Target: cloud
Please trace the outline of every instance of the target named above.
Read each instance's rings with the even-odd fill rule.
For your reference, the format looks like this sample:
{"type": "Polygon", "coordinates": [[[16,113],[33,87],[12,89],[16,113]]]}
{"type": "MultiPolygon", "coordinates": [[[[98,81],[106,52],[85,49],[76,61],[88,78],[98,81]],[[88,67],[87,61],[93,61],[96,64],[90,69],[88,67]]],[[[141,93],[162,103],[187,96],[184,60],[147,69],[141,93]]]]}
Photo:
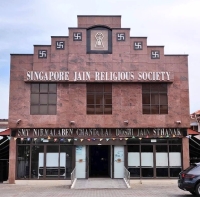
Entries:
{"type": "Polygon", "coordinates": [[[189,72],[190,94],[190,102],[191,112],[200,109],[200,102],[198,102],[199,93],[198,92],[198,81],[200,70],[199,64],[200,58],[198,53],[200,40],[200,14],[199,10],[200,4],[200,0],[161,0],[110,0],[77,0],[75,1],[61,0],[54,1],[44,0],[24,1],[10,0],[1,2],[0,11],[0,30],[1,34],[0,39],[0,91],[3,96],[0,105],[0,118],[7,118],[8,114],[8,98],[9,79],[10,57],[10,53],[33,53],[33,44],[51,44],[51,36],[64,36],[68,35],[68,27],[77,27],[77,15],[122,15],[122,27],[126,27],[131,28],[130,36],[148,36],[148,45],[165,45],[165,54],[189,54],[189,72]]]}

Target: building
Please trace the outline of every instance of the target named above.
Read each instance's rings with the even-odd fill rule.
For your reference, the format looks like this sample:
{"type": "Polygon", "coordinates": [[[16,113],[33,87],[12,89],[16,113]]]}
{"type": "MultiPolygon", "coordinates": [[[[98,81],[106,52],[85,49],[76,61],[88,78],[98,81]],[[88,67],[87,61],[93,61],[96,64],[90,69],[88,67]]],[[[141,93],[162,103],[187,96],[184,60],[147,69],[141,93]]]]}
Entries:
{"type": "Polygon", "coordinates": [[[190,128],[188,129],[189,147],[190,159],[190,163],[195,163],[200,162],[200,156],[199,152],[200,146],[200,129],[199,125],[200,121],[200,110],[197,110],[197,111],[191,114],[190,115],[190,128]]]}
{"type": "Polygon", "coordinates": [[[10,136],[10,130],[8,128],[8,119],[0,119],[0,183],[1,183],[8,180],[8,174],[9,152],[9,137],[6,136],[10,136]]]}
{"type": "Polygon", "coordinates": [[[0,119],[0,132],[3,131],[8,128],[8,119],[0,119]]]}
{"type": "Polygon", "coordinates": [[[200,110],[197,110],[197,111],[191,114],[190,115],[190,125],[191,129],[195,131],[200,132],[200,125],[199,127],[200,121],[200,110]]]}
{"type": "Polygon", "coordinates": [[[124,166],[131,172],[131,178],[170,178],[177,177],[181,169],[189,166],[189,143],[186,137],[189,126],[189,118],[188,55],[164,55],[164,46],[147,46],[147,37],[130,37],[130,28],[121,28],[121,16],[78,16],[78,27],[69,28],[69,36],[51,36],[51,45],[34,45],[34,54],[11,54],[10,83],[9,124],[11,131],[9,167],[9,182],[14,183],[16,179],[70,179],[70,174],[76,166],[76,178],[100,177],[123,178],[124,166]]]}

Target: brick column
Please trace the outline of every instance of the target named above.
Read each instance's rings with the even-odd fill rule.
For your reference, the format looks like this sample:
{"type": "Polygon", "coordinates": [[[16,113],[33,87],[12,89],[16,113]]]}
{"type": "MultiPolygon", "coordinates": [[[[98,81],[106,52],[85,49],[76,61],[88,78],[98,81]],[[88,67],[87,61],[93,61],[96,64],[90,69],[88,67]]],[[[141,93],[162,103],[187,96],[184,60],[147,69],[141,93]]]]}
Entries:
{"type": "Polygon", "coordinates": [[[16,140],[14,140],[14,137],[11,137],[10,140],[9,155],[9,177],[8,175],[9,184],[15,184],[15,180],[16,168],[16,147],[17,149],[16,144],[16,140]]]}
{"type": "Polygon", "coordinates": [[[190,163],[189,150],[189,139],[185,137],[182,138],[182,143],[183,157],[182,156],[183,160],[182,163],[183,161],[183,169],[187,169],[185,168],[189,167],[190,163]]]}

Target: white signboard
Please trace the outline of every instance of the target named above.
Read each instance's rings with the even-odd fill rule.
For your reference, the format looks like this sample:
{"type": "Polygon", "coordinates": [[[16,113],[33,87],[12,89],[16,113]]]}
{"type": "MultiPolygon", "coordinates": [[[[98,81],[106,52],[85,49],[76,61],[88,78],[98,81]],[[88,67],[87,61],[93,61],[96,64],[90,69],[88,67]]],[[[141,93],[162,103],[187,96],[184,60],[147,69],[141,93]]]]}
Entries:
{"type": "Polygon", "coordinates": [[[123,178],[124,176],[124,146],[114,146],[114,178],[123,178]]]}
{"type": "Polygon", "coordinates": [[[179,152],[170,152],[169,155],[169,166],[172,167],[176,167],[174,166],[178,167],[181,167],[181,153],[179,152]]]}
{"type": "Polygon", "coordinates": [[[76,178],[86,178],[86,146],[76,146],[76,178]]]}
{"type": "Polygon", "coordinates": [[[131,71],[127,72],[121,71],[115,72],[111,72],[103,71],[105,72],[91,71],[77,71],[73,72],[53,71],[27,71],[25,74],[25,81],[71,81],[69,82],[76,81],[82,82],[89,81],[98,81],[127,82],[135,82],[142,81],[147,82],[145,81],[158,82],[163,81],[167,82],[172,81],[173,74],[172,72],[164,71],[147,71],[139,72],[137,71],[133,72],[131,71]]]}
{"type": "MultiPolygon", "coordinates": [[[[58,167],[59,165],[59,153],[46,153],[46,167],[58,167]]],[[[65,167],[66,159],[66,153],[60,153],[60,167],[65,167]]],[[[44,167],[44,153],[39,153],[39,167],[44,167]]]]}
{"type": "Polygon", "coordinates": [[[128,155],[128,166],[131,167],[136,167],[140,166],[140,153],[136,152],[129,152],[128,155]]]}
{"type": "Polygon", "coordinates": [[[76,155],[82,155],[83,153],[83,147],[81,146],[76,146],[76,155]]]}
{"type": "Polygon", "coordinates": [[[153,153],[146,152],[142,152],[141,155],[141,166],[152,167],[153,167],[153,153]]]}
{"type": "Polygon", "coordinates": [[[166,166],[164,167],[168,166],[168,153],[156,153],[156,166],[162,167],[163,165],[163,167],[166,166]]]}

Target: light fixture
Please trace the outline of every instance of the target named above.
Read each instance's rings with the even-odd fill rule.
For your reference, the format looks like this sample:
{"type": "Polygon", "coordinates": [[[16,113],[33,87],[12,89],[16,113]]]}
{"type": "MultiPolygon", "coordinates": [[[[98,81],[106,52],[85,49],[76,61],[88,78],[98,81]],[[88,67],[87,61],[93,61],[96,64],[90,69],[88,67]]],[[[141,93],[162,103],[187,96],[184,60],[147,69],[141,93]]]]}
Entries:
{"type": "Polygon", "coordinates": [[[70,125],[75,125],[75,121],[70,121],[70,125]]]}
{"type": "Polygon", "coordinates": [[[187,135],[186,138],[190,139],[191,137],[191,135],[187,135]]]}
{"type": "Polygon", "coordinates": [[[178,120],[174,122],[177,124],[181,124],[181,120],[178,120]]]}
{"type": "Polygon", "coordinates": [[[124,123],[126,125],[128,125],[128,120],[125,120],[124,123]]]}
{"type": "Polygon", "coordinates": [[[21,119],[18,119],[16,122],[17,125],[19,125],[21,121],[21,119]]]}

